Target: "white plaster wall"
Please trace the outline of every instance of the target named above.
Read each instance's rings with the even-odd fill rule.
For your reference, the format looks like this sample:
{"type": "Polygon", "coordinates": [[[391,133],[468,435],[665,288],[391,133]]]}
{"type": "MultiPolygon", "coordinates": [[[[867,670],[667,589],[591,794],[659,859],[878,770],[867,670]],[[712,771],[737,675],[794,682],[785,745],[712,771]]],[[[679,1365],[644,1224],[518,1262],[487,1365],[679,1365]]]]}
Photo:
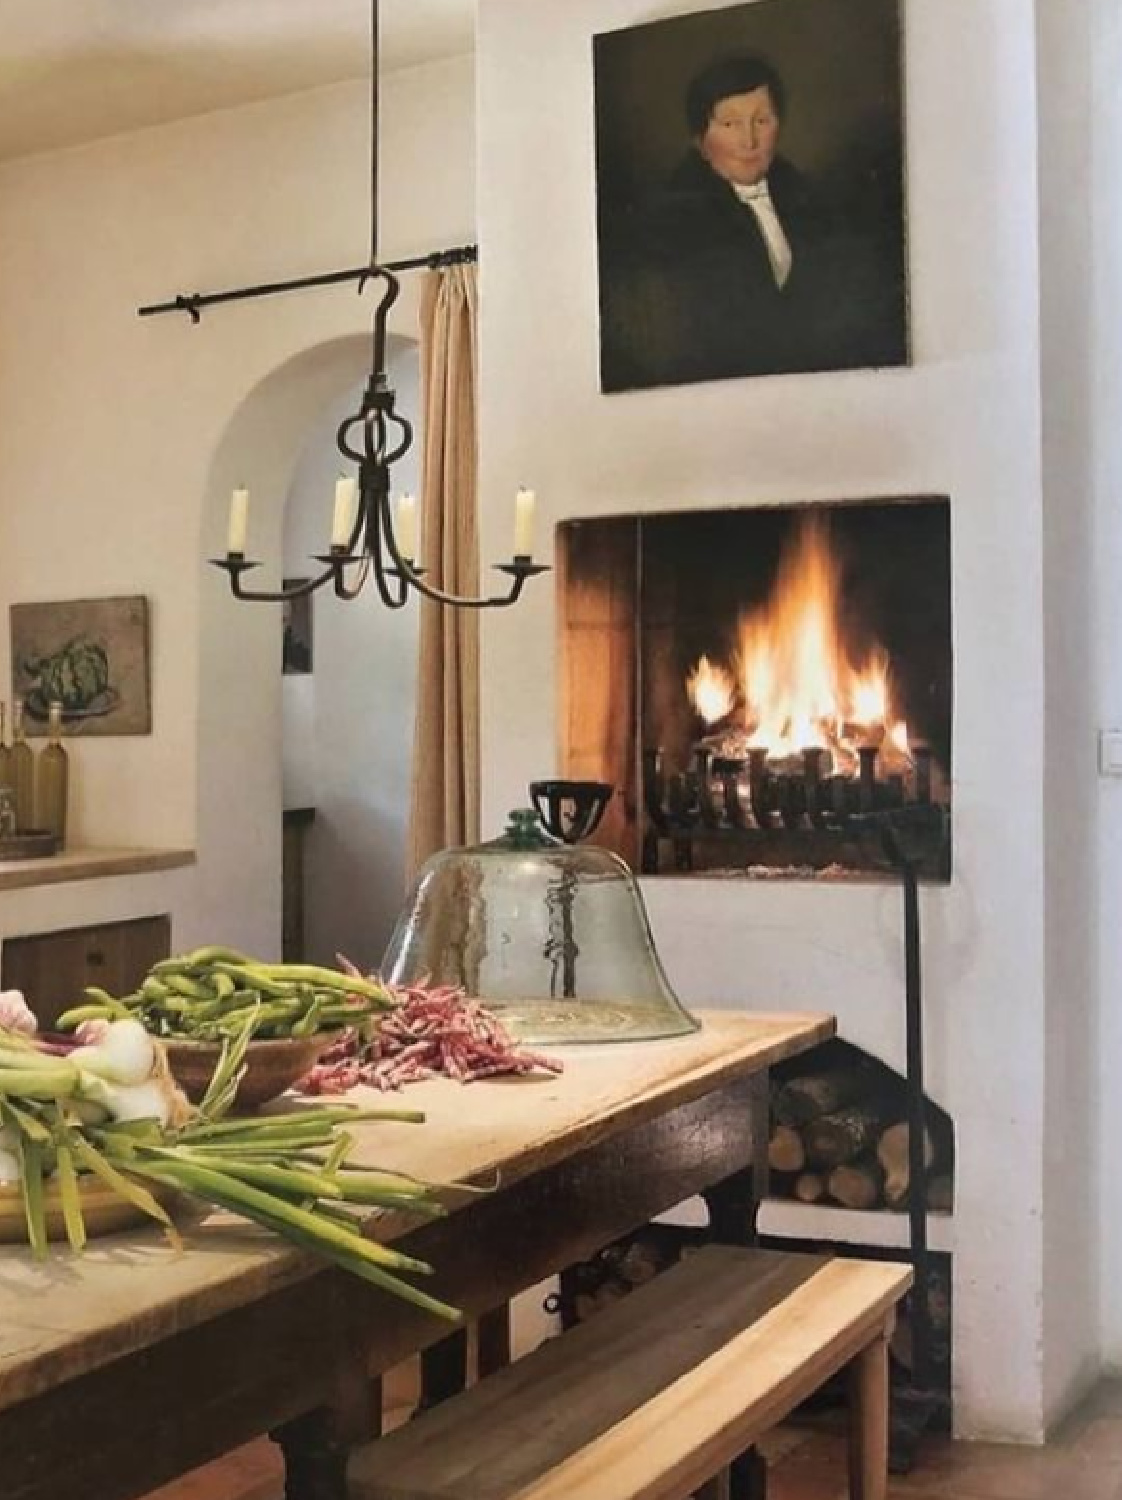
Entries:
{"type": "Polygon", "coordinates": [[[1113,179],[1103,204],[1095,204],[1094,179],[1099,136],[1093,104],[1095,58],[1109,7],[1042,0],[1038,5],[1045,510],[1046,710],[1046,865],[1047,871],[1044,1346],[1046,1418],[1057,1419],[1072,1396],[1090,1386],[1100,1370],[1100,1248],[1097,1235],[1099,1163],[1096,814],[1099,800],[1095,779],[1094,531],[1096,424],[1092,354],[1095,324],[1122,312],[1117,289],[1098,308],[1090,292],[1102,208],[1120,203],[1113,179]]]}
{"type": "MultiPolygon", "coordinates": [[[[1033,7],[1020,0],[911,0],[906,9],[915,368],[732,382],[607,397],[597,394],[591,33],[682,12],[683,5],[639,0],[481,0],[479,40],[479,220],[483,257],[483,424],[485,551],[507,548],[509,496],[520,481],[537,486],[546,554],[552,524],[575,515],[920,492],[951,495],[956,664],[955,883],[924,894],[930,1089],[960,1122],[956,1227],[956,1408],[963,1433],[1037,1438],[1043,1429],[1041,1212],[1044,1097],[1042,500],[1033,7]]],[[[689,1004],[836,1010],[847,1035],[901,1067],[903,1058],[901,914],[892,889],[663,881],[646,882],[654,929],[673,981],[689,1004]]],[[[486,618],[484,668],[485,825],[493,830],[532,777],[555,771],[553,594],[549,585],[532,590],[518,611],[486,618]]]]}
{"type": "MultiPolygon", "coordinates": [[[[285,804],[293,807],[298,782],[303,804],[315,807],[316,817],[307,834],[306,906],[308,958],[330,963],[340,951],[368,970],[377,967],[403,900],[416,684],[417,608],[413,600],[401,611],[388,611],[376,597],[372,582],[358,601],[338,602],[330,588],[313,597],[314,672],[283,677],[285,804]]],[[[285,516],[285,571],[288,576],[308,576],[310,555],[325,550],[331,517],[334,482],[342,463],[334,440],[339,423],[357,409],[362,383],[335,399],[317,420],[294,476],[285,516]]],[[[400,341],[391,350],[388,369],[400,413],[415,421],[419,404],[418,346],[400,341]]],[[[418,489],[420,438],[395,471],[394,494],[418,489]]],[[[369,358],[364,343],[358,357],[369,358]]]]}
{"type": "MultiPolygon", "coordinates": [[[[1119,163],[1122,159],[1122,99],[1117,84],[1122,61],[1122,12],[1112,0],[1092,0],[1088,103],[1090,131],[1084,150],[1089,177],[1084,224],[1090,226],[1081,269],[1091,293],[1092,310],[1086,329],[1090,374],[1083,387],[1092,415],[1091,443],[1085,454],[1086,471],[1095,496],[1091,531],[1094,560],[1094,664],[1098,723],[1105,727],[1122,728],[1122,443],[1122,211],[1119,163]]],[[[1096,853],[1100,918],[1096,951],[1100,1014],[1099,1051],[1100,1156],[1097,1182],[1102,1231],[1102,1330],[1106,1360],[1115,1370],[1122,1370],[1122,1287],[1116,1269],[1122,1262],[1122,1186],[1117,1169],[1117,1143],[1122,1137],[1122,1092],[1118,1085],[1122,1038],[1122,782],[1113,779],[1099,782],[1096,853]]],[[[1065,417],[1081,430],[1070,401],[1062,407],[1065,417]]],[[[1063,595],[1063,607],[1073,604],[1071,589],[1063,595]]]]}
{"type": "MultiPolygon", "coordinates": [[[[180,876],[58,887],[4,898],[0,934],[69,926],[92,910],[132,915],[172,906],[176,944],[226,939],[270,953],[280,948],[280,688],[272,611],[235,605],[203,559],[222,549],[228,490],[241,480],[253,489],[252,536],[279,574],[281,509],[308,425],[339,389],[331,344],[369,329],[370,302],[344,287],[231,306],[208,314],[200,329],[179,318],[137,319],[136,307],[183,290],[212,289],[360,264],[367,256],[367,88],[359,82],[213,115],[5,166],[0,172],[0,369],[2,534],[0,599],[7,601],[140,592],[152,603],[154,734],[83,742],[75,746],[75,841],[197,846],[199,868],[180,876]]],[[[470,57],[401,72],[384,81],[381,253],[388,259],[474,238],[474,72],[470,57]]],[[[416,301],[405,296],[392,326],[411,335],[416,301]]],[[[7,633],[2,634],[0,681],[7,676],[7,633]]]]}

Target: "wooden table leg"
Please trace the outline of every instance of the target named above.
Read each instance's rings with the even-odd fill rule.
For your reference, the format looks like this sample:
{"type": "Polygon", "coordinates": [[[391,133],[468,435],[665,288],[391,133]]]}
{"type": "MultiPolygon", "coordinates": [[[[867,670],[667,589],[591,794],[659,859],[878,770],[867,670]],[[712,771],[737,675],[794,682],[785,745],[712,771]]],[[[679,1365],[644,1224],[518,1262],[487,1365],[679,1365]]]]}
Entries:
{"type": "Polygon", "coordinates": [[[753,1154],[752,1164],[702,1193],[710,1216],[710,1237],[718,1242],[751,1247],[757,1240],[757,1220],[760,1203],[767,1194],[769,1175],[767,1156],[768,1134],[768,1078],[765,1072],[752,1079],[749,1093],[748,1108],[753,1154]]]}
{"type": "Polygon", "coordinates": [[[509,1303],[504,1304],[480,1316],[477,1325],[477,1376],[481,1379],[509,1365],[511,1358],[511,1307],[509,1303]]]}
{"type": "Polygon", "coordinates": [[[468,1345],[466,1328],[462,1328],[422,1352],[421,1359],[421,1397],[417,1410],[425,1410],[461,1392],[467,1385],[468,1345]]]}
{"type": "Polygon", "coordinates": [[[324,1408],[304,1415],[270,1431],[269,1436],[281,1448],[285,1466],[285,1500],[346,1500],[346,1467],[351,1447],[335,1438],[334,1415],[324,1408]]]}

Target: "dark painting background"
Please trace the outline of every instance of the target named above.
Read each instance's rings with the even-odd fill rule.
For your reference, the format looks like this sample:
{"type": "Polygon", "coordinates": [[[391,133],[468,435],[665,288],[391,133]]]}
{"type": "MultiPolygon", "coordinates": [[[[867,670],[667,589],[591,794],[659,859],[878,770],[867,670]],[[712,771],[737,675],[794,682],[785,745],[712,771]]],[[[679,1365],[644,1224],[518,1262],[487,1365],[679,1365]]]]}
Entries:
{"type": "MultiPolygon", "coordinates": [[[[777,69],[787,88],[787,108],[779,150],[808,178],[815,194],[840,223],[856,227],[879,289],[867,312],[881,325],[867,342],[858,331],[849,348],[818,361],[812,356],[798,368],[838,368],[908,363],[906,227],[904,201],[903,63],[898,0],[757,0],[749,4],[701,12],[594,36],[597,192],[601,294],[602,373],[604,390],[679,381],[628,378],[628,339],[642,339],[642,328],[627,328],[627,299],[613,307],[606,300],[623,270],[622,252],[637,211],[664,183],[690,147],[683,102],[689,79],[717,58],[744,53],[761,54],[777,69]]],[[[732,372],[717,370],[708,375],[687,374],[686,379],[719,377],[732,372]]]]}

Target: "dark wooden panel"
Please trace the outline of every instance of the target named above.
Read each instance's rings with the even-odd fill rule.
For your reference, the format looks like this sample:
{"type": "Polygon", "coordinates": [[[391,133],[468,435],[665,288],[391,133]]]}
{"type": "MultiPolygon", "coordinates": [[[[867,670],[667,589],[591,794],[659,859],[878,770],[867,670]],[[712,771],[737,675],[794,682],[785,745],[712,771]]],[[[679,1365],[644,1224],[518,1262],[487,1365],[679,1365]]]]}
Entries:
{"type": "Polygon", "coordinates": [[[639,820],[637,810],[635,639],[637,612],[637,522],[630,518],[562,524],[557,535],[559,666],[559,763],[564,777],[609,781],[617,790],[592,841],[613,850],[634,866],[639,861],[639,820]]]}
{"type": "Polygon", "coordinates": [[[44,1030],[49,1028],[60,1013],[81,1002],[84,986],[96,985],[114,994],[125,994],[136,988],[154,963],[170,955],[171,923],[168,914],[6,939],[0,952],[0,980],[5,988],[21,989],[44,1030]]]}

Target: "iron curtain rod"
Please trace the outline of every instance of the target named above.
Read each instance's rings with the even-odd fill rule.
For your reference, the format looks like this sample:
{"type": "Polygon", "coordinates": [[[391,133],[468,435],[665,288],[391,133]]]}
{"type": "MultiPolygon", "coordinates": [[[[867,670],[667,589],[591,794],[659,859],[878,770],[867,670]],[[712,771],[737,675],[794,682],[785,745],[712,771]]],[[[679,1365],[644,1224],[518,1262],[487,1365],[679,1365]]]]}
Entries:
{"type": "MultiPolygon", "coordinates": [[[[371,274],[373,267],[363,266],[285,281],[267,283],[212,293],[180,294],[171,301],[138,307],[138,316],[145,317],[177,312],[187,313],[194,325],[201,323],[201,309],[212,305],[275,295],[308,288],[363,280],[371,274]]],[[[438,269],[445,266],[476,262],[479,248],[473,244],[432,252],[427,255],[386,263],[381,269],[397,272],[423,268],[438,269]]]]}

